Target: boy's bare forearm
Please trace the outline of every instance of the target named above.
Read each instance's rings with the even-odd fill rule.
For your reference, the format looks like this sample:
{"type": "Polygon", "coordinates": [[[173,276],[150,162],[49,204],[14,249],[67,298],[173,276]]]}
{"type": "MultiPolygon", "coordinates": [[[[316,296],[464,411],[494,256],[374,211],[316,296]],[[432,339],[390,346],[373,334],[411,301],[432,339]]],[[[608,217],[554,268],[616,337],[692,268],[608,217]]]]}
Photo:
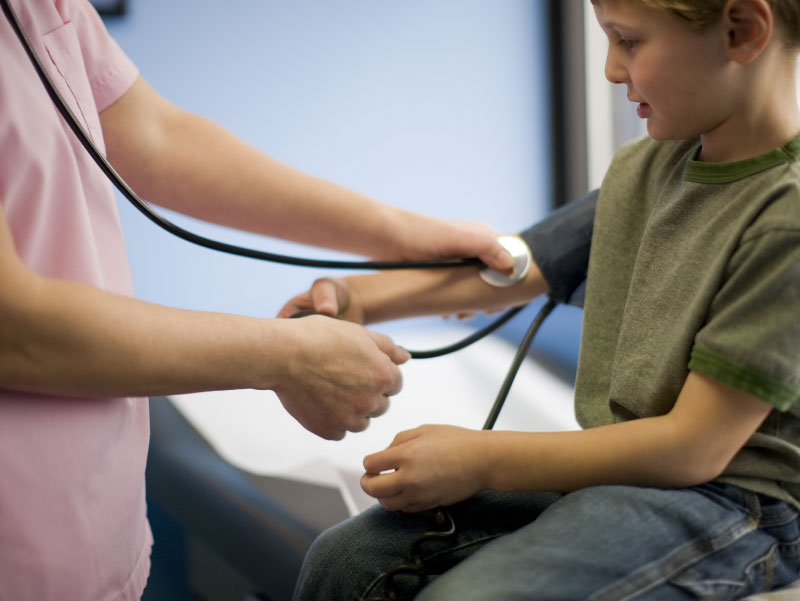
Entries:
{"type": "Polygon", "coordinates": [[[673,409],[666,415],[638,419],[580,431],[546,433],[473,430],[448,426],[427,425],[398,434],[389,447],[365,458],[362,488],[390,510],[417,511],[454,503],[485,489],[512,491],[534,490],[566,492],[598,485],[629,485],[668,488],[696,485],[716,478],[761,424],[771,409],[770,405],[748,394],[731,388],[709,377],[691,371],[673,409]]]}
{"type": "Polygon", "coordinates": [[[390,510],[419,511],[458,502],[482,490],[567,492],[598,485],[623,484],[664,488],[697,484],[704,481],[698,472],[683,470],[687,466],[693,466],[691,449],[682,448],[661,428],[669,423],[661,417],[588,430],[550,433],[472,430],[447,426],[428,425],[398,434],[390,447],[367,457],[364,462],[366,472],[361,486],[390,510]]]}
{"type": "Polygon", "coordinates": [[[665,488],[695,485],[710,479],[696,476],[688,468],[692,465],[690,448],[677,445],[668,439],[668,420],[661,418],[648,418],[593,429],[570,432],[525,433],[519,432],[487,432],[484,449],[497,460],[489,476],[487,488],[502,490],[545,490],[566,492],[597,485],[616,484],[665,488]]]}
{"type": "Polygon", "coordinates": [[[477,267],[466,267],[430,270],[406,270],[346,278],[352,293],[359,301],[364,310],[365,324],[416,316],[465,313],[477,311],[490,311],[523,304],[550,290],[534,262],[523,282],[507,287],[490,286],[479,277],[477,267]]]}

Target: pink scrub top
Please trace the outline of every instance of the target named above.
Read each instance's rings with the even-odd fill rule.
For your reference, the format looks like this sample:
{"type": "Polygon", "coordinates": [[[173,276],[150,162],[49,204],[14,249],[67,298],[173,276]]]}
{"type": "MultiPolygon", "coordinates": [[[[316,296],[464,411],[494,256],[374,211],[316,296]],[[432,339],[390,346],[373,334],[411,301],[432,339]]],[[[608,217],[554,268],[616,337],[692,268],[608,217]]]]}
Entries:
{"type": "MultiPolygon", "coordinates": [[[[144,473],[149,433],[148,408],[145,398],[86,399],[26,394],[0,389],[0,601],[124,601],[140,599],[148,576],[152,539],[146,517],[144,473]]],[[[0,202],[9,221],[17,253],[29,267],[43,276],[78,281],[120,294],[132,295],[130,272],[113,190],[58,115],[5,17],[0,16],[0,202]]],[[[98,146],[105,149],[98,114],[117,99],[136,81],[138,70],[109,36],[95,11],[85,0],[11,0],[24,28],[54,81],[98,146]]]]}

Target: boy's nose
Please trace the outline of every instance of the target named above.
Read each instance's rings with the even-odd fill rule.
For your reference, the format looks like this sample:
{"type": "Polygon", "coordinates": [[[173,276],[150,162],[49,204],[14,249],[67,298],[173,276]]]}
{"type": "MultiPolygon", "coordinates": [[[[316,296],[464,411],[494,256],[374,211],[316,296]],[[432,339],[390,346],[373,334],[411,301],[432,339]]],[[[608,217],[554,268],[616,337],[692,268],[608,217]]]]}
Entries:
{"type": "Polygon", "coordinates": [[[628,79],[627,71],[622,66],[619,61],[615,59],[612,51],[609,51],[605,63],[605,76],[610,83],[617,84],[626,83],[628,79]]]}

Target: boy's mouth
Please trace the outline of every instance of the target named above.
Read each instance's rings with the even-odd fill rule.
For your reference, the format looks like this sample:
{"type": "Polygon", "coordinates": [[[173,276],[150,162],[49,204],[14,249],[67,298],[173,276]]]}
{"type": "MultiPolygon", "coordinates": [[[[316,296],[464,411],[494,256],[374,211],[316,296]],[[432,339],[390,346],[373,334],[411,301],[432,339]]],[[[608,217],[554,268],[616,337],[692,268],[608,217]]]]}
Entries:
{"type": "Polygon", "coordinates": [[[638,104],[636,110],[638,117],[642,119],[646,119],[649,115],[650,109],[650,105],[644,102],[638,104]]]}

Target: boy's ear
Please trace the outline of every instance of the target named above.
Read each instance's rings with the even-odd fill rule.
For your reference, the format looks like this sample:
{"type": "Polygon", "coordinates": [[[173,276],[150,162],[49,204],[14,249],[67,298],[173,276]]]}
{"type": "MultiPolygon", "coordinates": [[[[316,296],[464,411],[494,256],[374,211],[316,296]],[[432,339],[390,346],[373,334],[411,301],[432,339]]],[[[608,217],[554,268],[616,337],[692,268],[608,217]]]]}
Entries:
{"type": "Polygon", "coordinates": [[[727,37],[728,52],[731,59],[741,64],[749,63],[761,53],[772,37],[774,26],[774,21],[771,6],[768,0],[727,0],[723,15],[723,21],[727,37]]]}

